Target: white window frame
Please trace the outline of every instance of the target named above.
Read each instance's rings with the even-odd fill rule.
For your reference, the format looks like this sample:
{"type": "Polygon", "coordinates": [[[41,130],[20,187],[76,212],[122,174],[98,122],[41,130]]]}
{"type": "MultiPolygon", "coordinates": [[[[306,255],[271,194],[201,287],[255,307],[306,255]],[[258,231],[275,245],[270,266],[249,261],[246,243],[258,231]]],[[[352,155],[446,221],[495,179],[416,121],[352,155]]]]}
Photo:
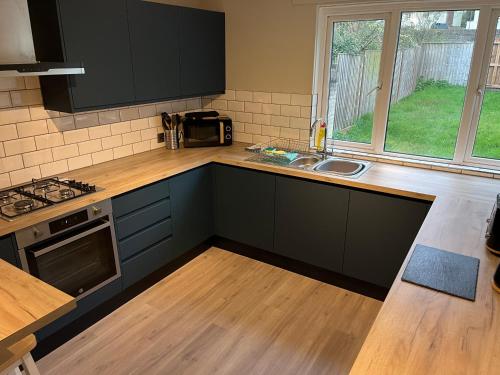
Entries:
{"type": "Polygon", "coordinates": [[[337,149],[358,151],[408,159],[414,159],[451,164],[480,166],[500,169],[500,160],[473,157],[472,153],[482,100],[478,100],[478,96],[487,79],[488,66],[493,46],[494,31],[496,27],[495,19],[500,15],[500,0],[458,0],[451,2],[447,0],[430,2],[424,1],[400,2],[392,1],[358,5],[352,4],[348,5],[318,6],[317,11],[316,36],[313,84],[313,94],[317,96],[316,118],[326,118],[328,114],[329,76],[330,72],[332,28],[334,22],[354,20],[381,19],[386,20],[380,71],[380,84],[375,105],[373,130],[371,144],[367,144],[334,140],[329,137],[328,146],[337,149]],[[384,151],[387,122],[389,113],[393,74],[399,37],[401,14],[408,11],[422,11],[479,9],[480,13],[464,105],[453,160],[384,151]]]}

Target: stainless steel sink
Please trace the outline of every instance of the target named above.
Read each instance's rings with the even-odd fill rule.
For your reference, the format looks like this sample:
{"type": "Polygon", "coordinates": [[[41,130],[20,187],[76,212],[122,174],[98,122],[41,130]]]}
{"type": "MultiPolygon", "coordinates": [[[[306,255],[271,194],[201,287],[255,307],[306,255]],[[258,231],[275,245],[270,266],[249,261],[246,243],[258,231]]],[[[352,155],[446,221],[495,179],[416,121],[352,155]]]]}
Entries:
{"type": "Polygon", "coordinates": [[[366,162],[357,161],[338,158],[330,158],[326,160],[318,163],[312,168],[314,171],[352,177],[354,176],[358,176],[362,173],[368,168],[370,164],[366,162]]]}
{"type": "Polygon", "coordinates": [[[321,161],[321,157],[312,155],[310,156],[305,156],[299,157],[290,163],[289,164],[290,167],[294,167],[303,169],[307,169],[313,166],[320,161],[321,161]]]}

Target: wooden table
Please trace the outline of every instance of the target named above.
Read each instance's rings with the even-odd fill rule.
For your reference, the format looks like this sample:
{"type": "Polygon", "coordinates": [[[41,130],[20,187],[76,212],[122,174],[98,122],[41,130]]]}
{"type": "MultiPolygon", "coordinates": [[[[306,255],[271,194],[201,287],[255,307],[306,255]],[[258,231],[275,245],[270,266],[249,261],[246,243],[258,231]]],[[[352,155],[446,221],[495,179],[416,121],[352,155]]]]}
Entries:
{"type": "Polygon", "coordinates": [[[38,279],[0,259],[0,347],[5,348],[11,346],[47,325],[76,307],[75,299],[38,279]]]}

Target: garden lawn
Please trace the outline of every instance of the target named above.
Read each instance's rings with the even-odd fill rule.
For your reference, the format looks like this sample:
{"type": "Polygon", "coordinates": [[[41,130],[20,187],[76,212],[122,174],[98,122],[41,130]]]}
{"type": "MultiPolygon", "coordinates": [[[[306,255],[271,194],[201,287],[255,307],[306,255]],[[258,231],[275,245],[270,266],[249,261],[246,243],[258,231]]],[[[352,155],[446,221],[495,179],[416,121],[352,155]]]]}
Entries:
{"type": "MultiPolygon", "coordinates": [[[[387,151],[449,159],[453,158],[464,99],[465,87],[457,86],[429,86],[420,90],[392,105],[390,110],[385,149],[387,151]]],[[[500,91],[488,91],[485,95],[478,133],[473,155],[496,159],[500,159],[500,91]]],[[[350,128],[345,131],[336,133],[335,139],[358,142],[370,143],[372,133],[373,115],[368,113],[362,117],[350,128]]]]}

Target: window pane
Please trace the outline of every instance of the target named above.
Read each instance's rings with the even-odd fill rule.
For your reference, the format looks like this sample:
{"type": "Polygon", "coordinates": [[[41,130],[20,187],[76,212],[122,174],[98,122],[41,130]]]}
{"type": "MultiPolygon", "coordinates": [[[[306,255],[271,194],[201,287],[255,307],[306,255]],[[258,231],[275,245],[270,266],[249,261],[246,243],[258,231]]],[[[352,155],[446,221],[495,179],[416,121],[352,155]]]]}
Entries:
{"type": "Polygon", "coordinates": [[[495,159],[500,159],[500,17],[497,24],[496,34],[489,66],[486,88],[482,105],[481,114],[473,152],[473,156],[495,159]]]}
{"type": "Polygon", "coordinates": [[[379,79],[379,72],[385,21],[381,20],[362,20],[356,21],[335,22],[333,28],[331,70],[329,86],[328,116],[327,120],[329,132],[329,136],[337,140],[365,143],[371,143],[373,122],[373,114],[379,79]]]}
{"type": "Polygon", "coordinates": [[[453,158],[462,114],[476,34],[479,11],[471,10],[460,10],[456,11],[403,12],[393,79],[391,99],[385,145],[385,151],[449,159],[453,158]]]}

